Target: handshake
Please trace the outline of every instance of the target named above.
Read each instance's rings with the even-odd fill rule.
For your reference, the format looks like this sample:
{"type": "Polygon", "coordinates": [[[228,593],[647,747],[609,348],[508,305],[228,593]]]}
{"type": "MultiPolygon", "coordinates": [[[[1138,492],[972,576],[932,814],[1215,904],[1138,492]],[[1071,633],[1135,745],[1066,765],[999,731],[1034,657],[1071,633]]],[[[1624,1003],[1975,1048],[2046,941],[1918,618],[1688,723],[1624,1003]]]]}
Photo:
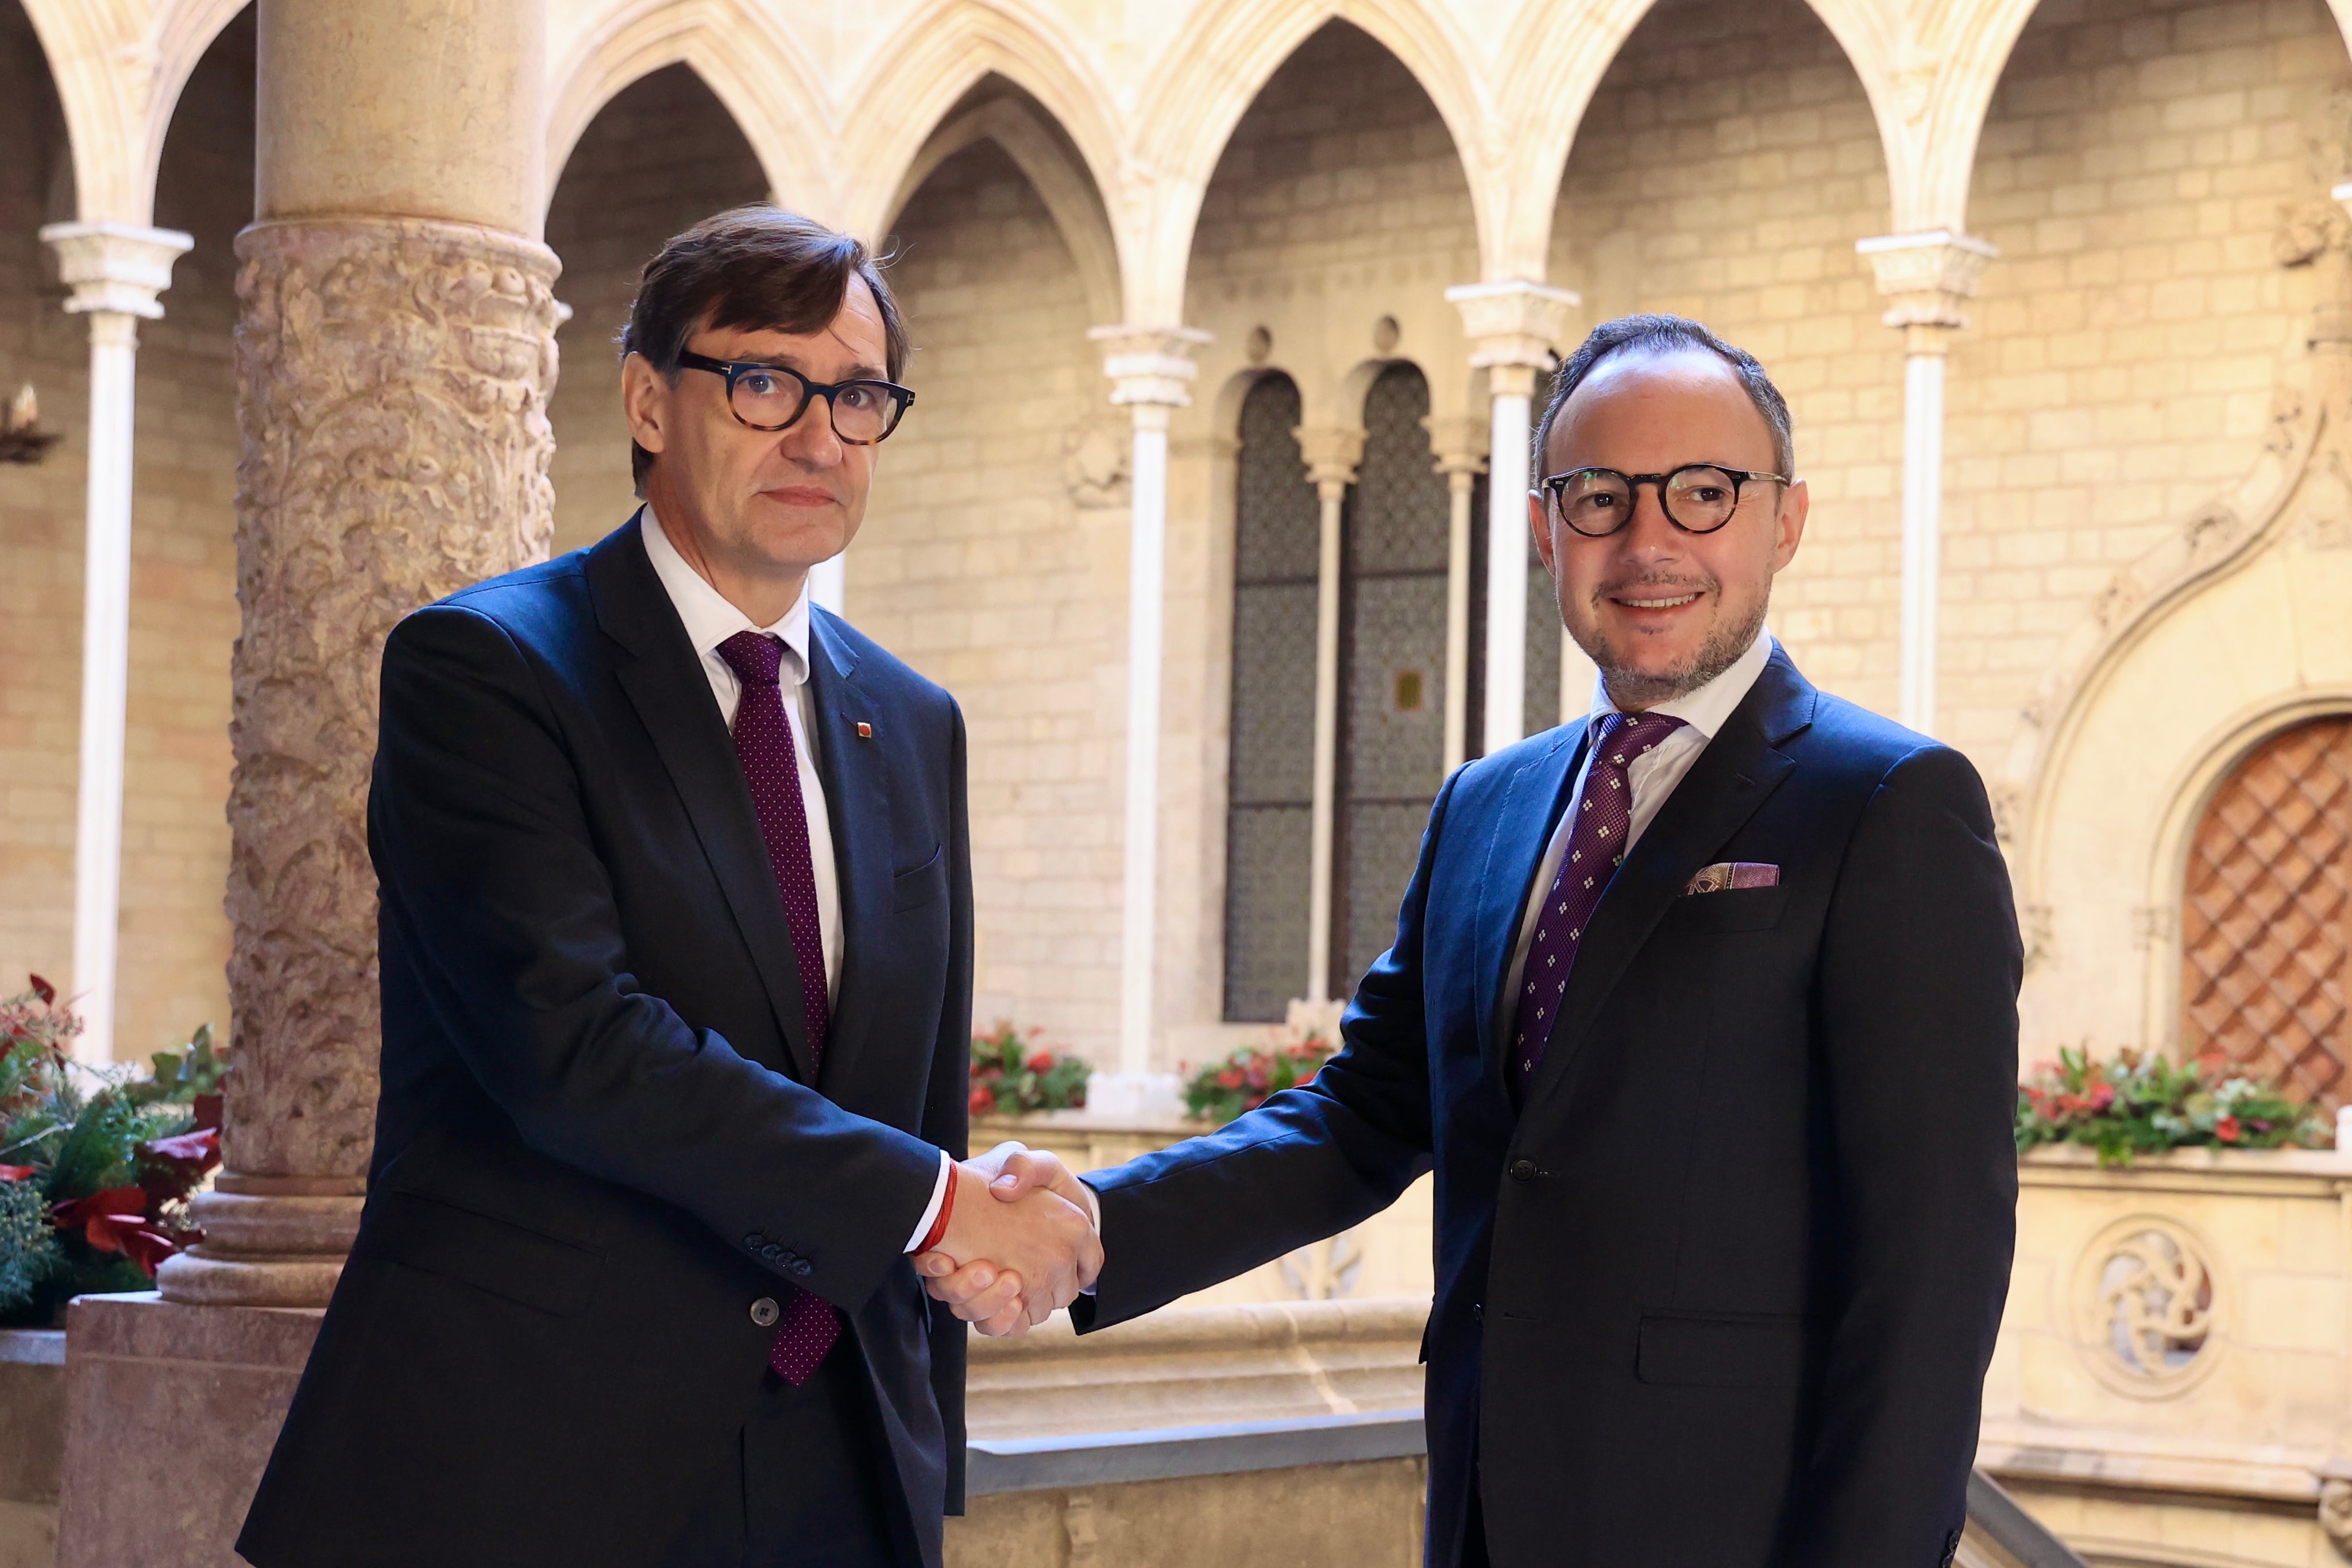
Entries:
{"type": "Polygon", "coordinates": [[[1094,1197],[1057,1157],[1010,1141],[955,1167],[949,1224],[936,1248],[917,1255],[915,1266],[930,1293],[985,1335],[1022,1334],[1093,1285],[1103,1262],[1094,1197]]]}

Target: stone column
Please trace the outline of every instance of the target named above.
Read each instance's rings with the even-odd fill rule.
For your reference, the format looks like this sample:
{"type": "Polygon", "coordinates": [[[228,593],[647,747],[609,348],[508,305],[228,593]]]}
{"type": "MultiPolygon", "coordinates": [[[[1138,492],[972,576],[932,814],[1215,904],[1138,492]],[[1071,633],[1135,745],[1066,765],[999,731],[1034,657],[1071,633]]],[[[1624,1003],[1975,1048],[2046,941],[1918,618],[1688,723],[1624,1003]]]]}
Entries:
{"type": "Polygon", "coordinates": [[[556,258],[541,243],[543,8],[530,0],[341,0],[264,8],[258,47],[257,220],[238,237],[238,582],[243,626],[234,659],[230,983],[236,1068],[229,1082],[223,1174],[196,1206],[206,1241],[166,1264],[158,1281],[168,1301],[279,1307],[322,1305],[355,1230],[372,1142],[379,1042],[374,886],[363,826],[382,644],[399,617],[471,582],[546,557],[553,531],[547,399],[555,376],[556,258]]]}
{"type": "Polygon", "coordinates": [[[163,315],[158,296],[169,286],[172,265],[194,242],[175,231],[104,223],[47,225],[39,236],[58,252],[61,279],[70,289],[65,309],[89,317],[90,335],[90,406],[87,465],[83,655],[75,863],[74,947],[71,987],[85,1026],[76,1054],[97,1063],[112,1061],[119,922],[134,461],[133,439],[137,321],[163,315]]]}
{"type": "Polygon", "coordinates": [[[1347,489],[1354,482],[1368,433],[1360,428],[1301,426],[1295,430],[1311,484],[1316,485],[1320,509],[1310,832],[1310,893],[1306,1001],[1318,1005],[1329,1001],[1339,695],[1340,581],[1342,566],[1342,516],[1347,489]]]}
{"type": "Polygon", "coordinates": [[[1449,510],[1444,735],[1444,768],[1449,774],[1467,758],[1472,504],[1476,476],[1486,468],[1489,423],[1472,416],[1430,416],[1422,421],[1431,438],[1436,470],[1448,479],[1449,510]]]}
{"type": "Polygon", "coordinates": [[[1537,374],[1549,367],[1569,311],[1581,301],[1575,292],[1531,281],[1508,280],[1449,288],[1445,297],[1460,310],[1472,347],[1471,365],[1487,372],[1491,415],[1484,752],[1490,753],[1524,738],[1527,558],[1528,548],[1526,496],[1530,487],[1530,406],[1537,374]]]}
{"type": "Polygon", "coordinates": [[[1168,485],[1168,432],[1173,410],[1187,405],[1197,368],[1190,357],[1210,334],[1181,327],[1149,328],[1122,325],[1094,328],[1088,337],[1104,346],[1106,373],[1113,384],[1112,403],[1129,408],[1133,423],[1128,692],[1119,1071],[1089,1079],[1088,1109],[1130,1115],[1175,1114],[1181,1108],[1176,1076],[1151,1071],[1157,955],[1157,850],[1168,485]]]}
{"type": "Polygon", "coordinates": [[[1943,229],[1864,239],[1855,246],[1874,269],[1879,289],[1891,304],[1882,321],[1904,332],[1906,349],[1905,434],[1898,721],[1922,733],[1933,734],[1936,723],[1945,370],[1950,337],[1968,323],[1962,308],[1996,248],[1981,239],[1943,229]]]}

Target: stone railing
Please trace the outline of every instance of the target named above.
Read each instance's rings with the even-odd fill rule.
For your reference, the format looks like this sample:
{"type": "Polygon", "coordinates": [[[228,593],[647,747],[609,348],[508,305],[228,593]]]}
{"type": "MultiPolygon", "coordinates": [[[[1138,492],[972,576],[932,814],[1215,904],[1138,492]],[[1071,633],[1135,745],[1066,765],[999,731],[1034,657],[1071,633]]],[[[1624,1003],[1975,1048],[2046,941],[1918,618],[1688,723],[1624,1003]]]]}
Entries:
{"type": "Polygon", "coordinates": [[[2342,1152],[2180,1151],[2104,1170],[2085,1150],[2038,1150],[2022,1160],[2017,1258],[2000,1341],[1987,1387],[1979,1464],[2079,1550],[2099,1560],[2305,1567],[2352,1556],[2352,1156],[2342,1152]]]}

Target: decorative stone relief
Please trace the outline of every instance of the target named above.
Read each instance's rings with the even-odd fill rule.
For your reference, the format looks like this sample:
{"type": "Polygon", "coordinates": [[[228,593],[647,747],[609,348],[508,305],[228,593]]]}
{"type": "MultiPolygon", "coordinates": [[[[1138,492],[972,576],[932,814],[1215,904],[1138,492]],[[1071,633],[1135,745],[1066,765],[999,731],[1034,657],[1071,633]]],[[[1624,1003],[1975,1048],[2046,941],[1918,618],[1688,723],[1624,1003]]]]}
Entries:
{"type": "Polygon", "coordinates": [[[2081,1255],[2076,1276],[2077,1348],[2092,1373],[2112,1390],[2139,1397],[2161,1397],[2179,1392],[2209,1371],[2215,1357],[2222,1302],[2210,1247],[2183,1224],[2166,1215],[2138,1215],[2117,1221],[2100,1233],[2081,1255]]]}
{"type": "Polygon", "coordinates": [[[2340,1557],[2352,1562],[2352,1474],[2334,1473],[2321,1476],[2318,1507],[2318,1521],[2321,1529],[2340,1557]]]}
{"type": "Polygon", "coordinates": [[[238,470],[237,569],[243,628],[233,657],[232,858],[226,903],[235,935],[229,974],[238,1069],[230,1081],[225,1163],[240,1176],[359,1178],[371,1151],[378,1039],[375,888],[362,816],[376,731],[378,671],[384,637],[401,616],[467,584],[545,558],[552,538],[551,437],[545,406],[556,375],[554,254],[513,234],[423,219],[352,218],[257,225],[238,237],[240,321],[235,337],[243,450],[238,470]]]}
{"type": "Polygon", "coordinates": [[[1122,418],[1115,420],[1094,420],[1064,436],[1063,479],[1075,505],[1087,509],[1116,508],[1127,505],[1130,476],[1131,421],[1122,418]]]}

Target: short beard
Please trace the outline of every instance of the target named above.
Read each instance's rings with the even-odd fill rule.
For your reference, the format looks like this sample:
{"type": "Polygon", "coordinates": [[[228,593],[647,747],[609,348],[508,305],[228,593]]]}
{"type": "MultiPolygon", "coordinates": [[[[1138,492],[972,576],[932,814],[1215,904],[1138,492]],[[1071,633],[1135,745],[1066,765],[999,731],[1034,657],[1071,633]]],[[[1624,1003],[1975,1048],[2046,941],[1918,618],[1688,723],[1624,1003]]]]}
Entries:
{"type": "MultiPolygon", "coordinates": [[[[1645,674],[1612,662],[1605,644],[1598,647],[1575,639],[1599,668],[1611,700],[1622,710],[1652,708],[1685,696],[1708,683],[1736,663],[1754,643],[1763,626],[1769,606],[1769,595],[1738,624],[1719,624],[1686,665],[1662,674],[1645,674]]],[[[1608,595],[1647,584],[1620,582],[1608,586],[1592,596],[1597,624],[1601,601],[1608,595]]],[[[1706,585],[1719,594],[1719,583],[1706,585]]],[[[1685,583],[1661,585],[1688,587],[1685,583]]]]}

